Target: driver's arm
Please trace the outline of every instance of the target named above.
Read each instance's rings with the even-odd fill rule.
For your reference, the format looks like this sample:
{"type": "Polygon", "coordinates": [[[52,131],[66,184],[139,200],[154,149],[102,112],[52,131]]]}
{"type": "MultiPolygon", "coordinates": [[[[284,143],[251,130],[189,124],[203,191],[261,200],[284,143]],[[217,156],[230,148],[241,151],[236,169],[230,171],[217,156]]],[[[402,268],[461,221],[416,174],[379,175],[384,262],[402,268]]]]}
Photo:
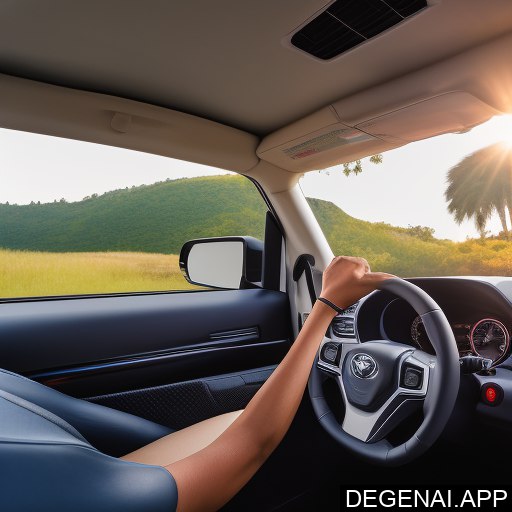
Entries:
{"type": "MultiPolygon", "coordinates": [[[[251,478],[282,440],[294,417],[302,398],[316,353],[328,327],[336,312],[319,300],[314,306],[295,342],[281,363],[253,398],[238,419],[217,439],[201,451],[166,467],[178,485],[178,511],[200,511],[217,510],[234,496],[251,478]]],[[[339,257],[334,259],[324,273],[321,296],[342,308],[347,307],[375,289],[380,281],[393,276],[379,273],[371,273],[367,261],[361,258],[339,257]]]]}

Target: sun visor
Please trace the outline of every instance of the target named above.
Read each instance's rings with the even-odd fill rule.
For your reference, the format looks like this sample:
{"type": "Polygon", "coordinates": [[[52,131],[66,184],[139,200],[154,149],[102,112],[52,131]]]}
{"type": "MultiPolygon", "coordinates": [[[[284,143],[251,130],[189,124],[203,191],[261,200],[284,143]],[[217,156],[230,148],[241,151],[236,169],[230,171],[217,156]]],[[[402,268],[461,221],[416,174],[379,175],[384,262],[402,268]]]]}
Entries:
{"type": "Polygon", "coordinates": [[[58,86],[0,74],[0,127],[97,143],[160,155],[243,173],[259,163],[255,153],[259,138],[251,134],[213,121],[165,108],[117,97],[58,86]]]}
{"type": "Polygon", "coordinates": [[[357,129],[389,142],[406,143],[448,133],[464,131],[487,120],[499,112],[469,93],[460,91],[443,94],[423,100],[355,125],[357,129]]]}
{"type": "Polygon", "coordinates": [[[487,120],[499,112],[473,95],[463,91],[455,91],[438,95],[399,107],[364,121],[351,118],[352,125],[343,120],[343,113],[336,110],[338,103],[325,108],[267,136],[260,144],[257,151],[259,158],[282,168],[295,172],[305,172],[328,167],[390,150],[411,142],[443,134],[467,130],[487,120]]]}

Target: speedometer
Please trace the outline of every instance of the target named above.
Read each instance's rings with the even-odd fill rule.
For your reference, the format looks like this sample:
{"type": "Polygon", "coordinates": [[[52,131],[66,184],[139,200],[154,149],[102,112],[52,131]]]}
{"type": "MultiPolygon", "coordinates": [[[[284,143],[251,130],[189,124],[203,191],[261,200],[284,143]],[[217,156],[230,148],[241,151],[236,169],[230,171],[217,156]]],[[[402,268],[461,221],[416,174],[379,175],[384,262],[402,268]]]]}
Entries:
{"type": "Polygon", "coordinates": [[[485,358],[491,359],[495,362],[501,359],[507,352],[509,346],[510,338],[509,333],[505,326],[500,321],[493,319],[488,318],[478,321],[473,327],[470,334],[471,347],[474,353],[485,358]]]}
{"type": "Polygon", "coordinates": [[[411,336],[416,345],[422,350],[426,352],[431,354],[435,354],[434,350],[426,332],[423,322],[420,316],[417,316],[414,320],[411,326],[411,336]]]}

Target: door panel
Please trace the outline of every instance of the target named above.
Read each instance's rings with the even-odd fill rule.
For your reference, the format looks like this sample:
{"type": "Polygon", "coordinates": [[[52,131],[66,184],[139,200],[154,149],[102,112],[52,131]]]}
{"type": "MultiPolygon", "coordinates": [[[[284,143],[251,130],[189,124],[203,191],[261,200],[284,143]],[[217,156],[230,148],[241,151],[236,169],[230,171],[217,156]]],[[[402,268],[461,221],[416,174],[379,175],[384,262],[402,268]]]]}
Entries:
{"type": "Polygon", "coordinates": [[[140,389],[87,398],[88,401],[133,414],[175,430],[183,428],[216,415],[237,410],[244,408],[257,391],[271,374],[276,366],[271,366],[254,370],[154,387],[140,389]]]}
{"type": "MultiPolygon", "coordinates": [[[[213,380],[206,384],[200,379],[236,372],[242,380],[245,371],[277,364],[286,352],[290,343],[290,317],[287,294],[275,291],[251,289],[247,290],[212,291],[119,296],[70,298],[54,300],[35,300],[31,302],[7,302],[0,304],[0,359],[2,367],[29,377],[73,396],[90,397],[101,402],[101,396],[135,390],[158,395],[163,390],[149,388],[192,381],[198,382],[212,390],[213,380]]],[[[111,405],[133,412],[137,406],[132,393],[129,407],[109,397],[111,405]]],[[[191,386],[182,384],[166,388],[167,395],[177,395],[191,386]]],[[[228,389],[238,389],[241,380],[231,377],[224,381],[228,389]]],[[[220,411],[233,406],[233,401],[220,401],[220,411]]],[[[172,418],[166,422],[183,424],[183,420],[172,418]]],[[[262,383],[255,383],[252,387],[257,388],[262,383]]]]}

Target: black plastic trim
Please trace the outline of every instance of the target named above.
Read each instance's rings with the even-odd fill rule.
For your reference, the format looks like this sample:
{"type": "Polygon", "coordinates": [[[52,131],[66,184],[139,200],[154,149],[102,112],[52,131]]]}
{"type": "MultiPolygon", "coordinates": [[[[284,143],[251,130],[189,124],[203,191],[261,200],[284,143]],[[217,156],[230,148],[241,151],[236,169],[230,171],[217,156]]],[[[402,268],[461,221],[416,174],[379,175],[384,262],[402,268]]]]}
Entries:
{"type": "Polygon", "coordinates": [[[10,298],[0,298],[0,304],[43,302],[70,300],[92,299],[105,298],[128,297],[137,297],[161,295],[192,294],[202,292],[212,292],[219,291],[213,288],[208,289],[202,288],[201,289],[183,290],[143,291],[145,292],[125,292],[96,294],[86,294],[64,295],[16,297],[10,298]]]}
{"type": "Polygon", "coordinates": [[[52,380],[57,379],[79,377],[88,374],[99,374],[131,367],[135,367],[146,366],[171,360],[179,360],[180,357],[192,355],[196,353],[211,353],[224,350],[234,350],[248,347],[255,348],[259,347],[282,346],[288,346],[288,340],[279,340],[260,343],[240,344],[233,345],[233,340],[215,342],[215,346],[211,343],[205,343],[203,347],[196,345],[188,349],[164,351],[160,353],[152,354],[143,354],[126,358],[117,358],[105,361],[94,362],[86,365],[81,365],[40,371],[26,374],[26,377],[51,385],[52,380]]]}
{"type": "Polygon", "coordinates": [[[312,269],[315,264],[315,259],[313,255],[307,254],[301,254],[297,259],[294,265],[293,272],[293,278],[296,282],[300,279],[303,274],[305,274],[310,299],[312,307],[317,299],[316,291],[315,289],[313,277],[313,271],[312,269]]]}
{"type": "Polygon", "coordinates": [[[259,339],[259,330],[257,326],[247,328],[230,330],[226,331],[220,331],[213,333],[211,333],[209,338],[213,342],[218,343],[222,342],[227,343],[239,342],[256,341],[259,339]]]}
{"type": "Polygon", "coordinates": [[[281,282],[281,271],[282,249],[283,237],[277,221],[272,212],[268,211],[266,215],[264,250],[263,257],[262,284],[263,288],[273,290],[279,291],[281,282]]]}

